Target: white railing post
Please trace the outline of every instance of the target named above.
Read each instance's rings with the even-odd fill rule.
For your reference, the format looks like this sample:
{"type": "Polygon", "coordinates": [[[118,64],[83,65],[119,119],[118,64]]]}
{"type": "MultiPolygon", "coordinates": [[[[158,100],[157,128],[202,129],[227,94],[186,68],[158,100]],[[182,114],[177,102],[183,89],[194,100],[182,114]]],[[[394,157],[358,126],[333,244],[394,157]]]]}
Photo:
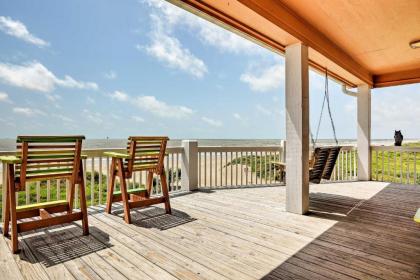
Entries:
{"type": "Polygon", "coordinates": [[[280,161],[284,163],[286,163],[286,140],[281,140],[281,145],[282,151],[280,161]]]}
{"type": "Polygon", "coordinates": [[[1,221],[5,220],[4,219],[6,207],[5,209],[6,202],[6,198],[7,180],[7,171],[6,164],[2,163],[2,200],[2,205],[1,209],[2,217],[1,221]]]}
{"type": "Polygon", "coordinates": [[[183,140],[182,143],[183,150],[182,154],[181,173],[181,189],[188,191],[196,190],[198,187],[198,141],[194,140],[183,140]]]}

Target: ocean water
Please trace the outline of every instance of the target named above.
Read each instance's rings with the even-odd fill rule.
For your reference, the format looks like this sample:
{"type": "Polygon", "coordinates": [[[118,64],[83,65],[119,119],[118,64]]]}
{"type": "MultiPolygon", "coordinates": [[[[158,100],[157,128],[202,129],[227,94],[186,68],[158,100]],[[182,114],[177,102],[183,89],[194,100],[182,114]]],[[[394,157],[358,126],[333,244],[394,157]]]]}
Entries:
{"type": "MultiPolygon", "coordinates": [[[[197,139],[199,146],[267,146],[280,145],[282,139],[197,139]]],[[[124,148],[127,141],[126,139],[86,139],[83,144],[83,149],[95,149],[118,148],[124,148]]],[[[15,150],[15,139],[0,139],[0,151],[11,151],[15,150]]],[[[393,145],[394,141],[393,139],[378,139],[372,141],[372,145],[393,145]]],[[[356,145],[356,139],[342,139],[338,141],[340,145],[356,145]]],[[[318,145],[333,145],[336,143],[331,139],[322,139],[317,142],[318,145]]],[[[175,147],[180,146],[182,140],[175,139],[169,141],[168,146],[175,147]]],[[[403,141],[408,142],[420,141],[417,139],[403,141]]]]}

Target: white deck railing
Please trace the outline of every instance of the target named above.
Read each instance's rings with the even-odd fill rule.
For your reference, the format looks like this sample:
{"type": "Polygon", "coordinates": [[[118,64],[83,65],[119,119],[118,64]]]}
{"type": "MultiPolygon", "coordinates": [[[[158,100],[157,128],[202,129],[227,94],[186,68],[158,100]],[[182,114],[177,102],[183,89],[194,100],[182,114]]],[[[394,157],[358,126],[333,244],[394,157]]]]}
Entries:
{"type": "Polygon", "coordinates": [[[420,170],[417,170],[417,160],[419,157],[420,151],[420,147],[409,147],[401,146],[403,147],[385,146],[371,146],[372,158],[372,180],[379,181],[412,184],[420,184],[420,170]]]}
{"type": "Polygon", "coordinates": [[[280,146],[267,146],[263,147],[198,147],[198,187],[224,187],[254,185],[264,185],[277,184],[281,183],[280,179],[272,163],[276,161],[284,161],[283,154],[283,148],[280,146]]]}
{"type": "MultiPolygon", "coordinates": [[[[198,159],[193,163],[199,165],[193,169],[198,180],[195,188],[209,188],[274,185],[283,183],[273,163],[275,161],[284,161],[285,154],[282,146],[242,147],[238,146],[226,147],[200,146],[191,156],[198,159]]],[[[372,146],[372,180],[415,184],[420,182],[419,170],[415,168],[420,148],[372,146]]],[[[123,152],[125,149],[89,149],[82,152],[88,156],[84,161],[84,175],[87,195],[88,205],[96,205],[105,203],[106,194],[109,171],[110,158],[103,155],[105,151],[123,152]]],[[[68,183],[62,180],[49,180],[44,182],[28,183],[26,190],[17,194],[17,204],[22,205],[66,198],[68,183]]],[[[185,152],[183,147],[168,147],[165,162],[168,184],[171,193],[194,189],[194,186],[182,186],[181,177],[187,174],[182,163],[185,152]]],[[[341,151],[330,181],[350,181],[357,180],[357,149],[352,146],[344,146],[341,151]]],[[[130,189],[146,184],[146,172],[135,172],[134,177],[127,182],[130,189]]],[[[158,178],[155,178],[153,191],[156,195],[161,192],[161,186],[158,178]]],[[[11,155],[15,152],[0,152],[0,155],[11,155]]],[[[3,166],[3,183],[0,188],[5,185],[5,174],[3,166]]],[[[2,199],[2,205],[6,202],[3,194],[2,199]]],[[[80,203],[76,201],[76,207],[80,203]]]]}

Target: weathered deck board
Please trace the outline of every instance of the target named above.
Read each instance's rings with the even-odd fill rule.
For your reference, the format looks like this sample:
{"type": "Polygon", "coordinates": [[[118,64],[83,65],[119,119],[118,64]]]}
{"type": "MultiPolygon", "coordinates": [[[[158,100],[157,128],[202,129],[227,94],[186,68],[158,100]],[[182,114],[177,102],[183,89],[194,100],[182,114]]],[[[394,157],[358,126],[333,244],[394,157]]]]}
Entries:
{"type": "Polygon", "coordinates": [[[126,225],[122,218],[122,206],[116,203],[113,215],[104,214],[102,206],[89,208],[90,236],[83,237],[79,223],[26,233],[20,240],[20,245],[23,250],[19,255],[12,255],[8,247],[9,239],[0,238],[0,279],[147,279],[151,280],[202,279],[420,279],[420,226],[412,221],[413,214],[420,206],[420,187],[372,182],[329,184],[311,186],[311,214],[304,216],[293,215],[284,211],[285,187],[265,187],[211,190],[175,197],[171,201],[175,215],[166,215],[162,208],[154,207],[132,211],[133,225],[126,225]]]}

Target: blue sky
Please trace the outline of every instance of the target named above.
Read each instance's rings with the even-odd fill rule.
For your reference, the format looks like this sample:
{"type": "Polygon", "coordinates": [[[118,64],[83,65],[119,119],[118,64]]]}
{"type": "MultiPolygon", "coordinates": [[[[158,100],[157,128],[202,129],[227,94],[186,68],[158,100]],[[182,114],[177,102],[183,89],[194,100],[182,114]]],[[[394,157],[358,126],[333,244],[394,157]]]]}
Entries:
{"type": "MultiPolygon", "coordinates": [[[[1,1],[0,5],[0,138],[13,138],[18,134],[84,134],[90,138],[123,138],[135,134],[165,134],[173,138],[285,138],[284,95],[284,58],[161,0],[133,1],[80,1],[1,1]]],[[[392,138],[394,129],[402,129],[406,138],[420,138],[420,115],[419,103],[420,85],[409,85],[373,91],[372,133],[374,138],[392,138]]],[[[356,138],[356,99],[340,93],[340,85],[330,81],[331,104],[339,138],[356,138]]],[[[323,76],[310,72],[311,126],[316,127],[323,96],[323,76]]],[[[332,138],[332,132],[325,112],[319,138],[332,138]]]]}

